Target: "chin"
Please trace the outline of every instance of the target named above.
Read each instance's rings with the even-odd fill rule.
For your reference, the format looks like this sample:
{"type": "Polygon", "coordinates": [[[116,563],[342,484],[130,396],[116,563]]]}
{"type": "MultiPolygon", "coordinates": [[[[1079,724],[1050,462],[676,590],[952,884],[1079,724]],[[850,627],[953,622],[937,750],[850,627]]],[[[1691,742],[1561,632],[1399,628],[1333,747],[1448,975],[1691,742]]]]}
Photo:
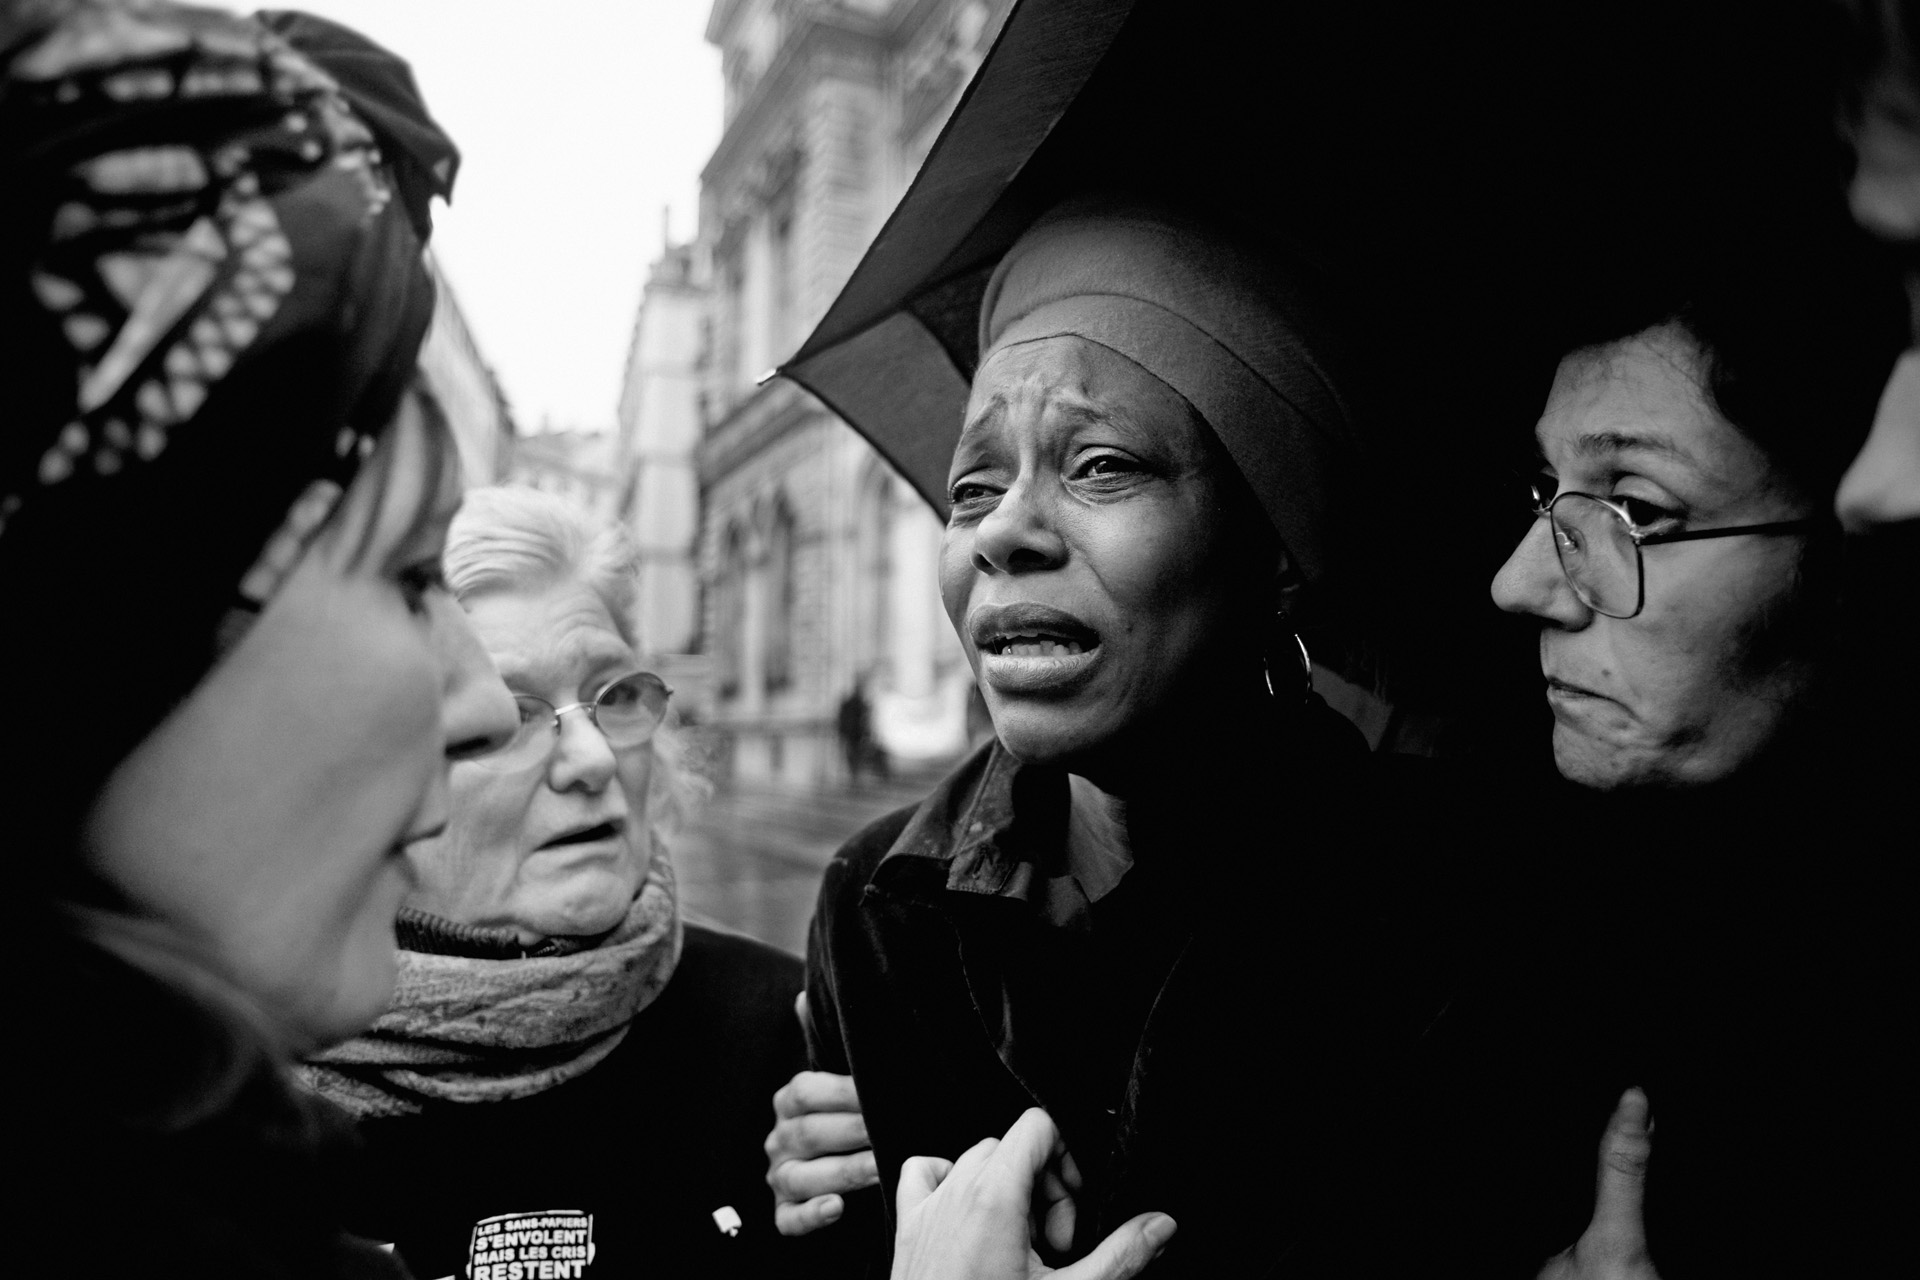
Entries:
{"type": "Polygon", "coordinates": [[[1088,726],[1086,716],[1061,707],[1028,705],[995,708],[992,718],[996,735],[1004,747],[1022,763],[1069,768],[1076,762],[1102,750],[1113,736],[1088,726]]]}
{"type": "Polygon", "coordinates": [[[1555,763],[1560,775],[1571,783],[1596,791],[1607,792],[1640,789],[1680,790],[1718,782],[1736,771],[1742,760],[1729,761],[1721,756],[1676,748],[1603,741],[1556,726],[1553,739],[1555,763]]]}
{"type": "Polygon", "coordinates": [[[529,903],[525,911],[514,913],[518,921],[543,937],[589,937],[605,933],[615,928],[624,920],[644,877],[596,871],[574,878],[556,892],[542,896],[541,900],[529,903]]]}
{"type": "Polygon", "coordinates": [[[310,997],[282,1030],[294,1054],[302,1056],[358,1035],[390,1008],[397,976],[397,947],[390,919],[380,931],[378,945],[359,942],[340,958],[335,982],[323,990],[307,993],[310,997]]]}

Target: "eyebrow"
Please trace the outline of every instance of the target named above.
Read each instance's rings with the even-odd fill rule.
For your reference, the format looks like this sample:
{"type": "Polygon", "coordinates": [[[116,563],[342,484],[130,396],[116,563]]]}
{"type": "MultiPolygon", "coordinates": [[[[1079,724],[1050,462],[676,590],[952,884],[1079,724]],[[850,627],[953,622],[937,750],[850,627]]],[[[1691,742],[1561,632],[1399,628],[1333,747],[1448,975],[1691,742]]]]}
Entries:
{"type": "MultiPolygon", "coordinates": [[[[629,648],[595,644],[592,648],[565,654],[562,666],[571,667],[577,666],[589,674],[582,679],[589,681],[598,680],[618,667],[618,675],[631,674],[645,669],[639,658],[629,648]]],[[[544,658],[549,659],[557,656],[549,653],[530,662],[515,654],[493,655],[502,678],[508,680],[545,679],[550,672],[544,658]]]]}
{"type": "MultiPolygon", "coordinates": [[[[1087,424],[1102,425],[1107,424],[1132,425],[1133,420],[1127,411],[1127,406],[1119,404],[1106,405],[1066,390],[1056,390],[1049,395],[1050,404],[1076,425],[1087,424]]],[[[992,420],[1005,415],[1006,396],[997,393],[964,425],[958,443],[963,443],[978,429],[984,429],[992,420]]]]}
{"type": "Polygon", "coordinates": [[[1659,454],[1690,465],[1699,465],[1693,455],[1670,437],[1654,432],[1601,431],[1582,434],[1574,440],[1575,451],[1583,457],[1594,458],[1622,452],[1637,451],[1659,454]]]}

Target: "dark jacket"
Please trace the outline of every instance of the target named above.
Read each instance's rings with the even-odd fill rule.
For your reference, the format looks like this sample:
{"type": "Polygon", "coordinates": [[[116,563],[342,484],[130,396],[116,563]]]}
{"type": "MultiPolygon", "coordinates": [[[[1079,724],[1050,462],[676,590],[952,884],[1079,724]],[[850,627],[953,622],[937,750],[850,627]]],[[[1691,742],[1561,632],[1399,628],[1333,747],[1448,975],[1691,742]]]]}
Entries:
{"type": "Polygon", "coordinates": [[[1433,1011],[1433,990],[1410,956],[1393,876],[1364,836],[1370,807],[1364,748],[1349,725],[1318,706],[1275,722],[1271,741],[1217,754],[1243,804],[1231,812],[1193,812],[1092,909],[1061,864],[1067,805],[1065,775],[1020,764],[995,742],[976,754],[920,805],[876,822],[842,849],[826,871],[810,943],[808,988],[819,1040],[816,1066],[855,1075],[890,1205],[903,1160],[915,1153],[954,1157],[983,1137],[1000,1135],[1027,1106],[1048,1108],[1086,1180],[1076,1253],[1140,1211],[1165,1210],[1181,1228],[1151,1274],[1252,1275],[1280,1266],[1312,1275],[1355,1227],[1353,1187],[1382,1144],[1379,1103],[1433,1011]]]}
{"type": "Polygon", "coordinates": [[[571,1263],[591,1236],[591,1264],[550,1274],[599,1280],[627,1277],[768,1277],[842,1274],[845,1235],[788,1240],[775,1231],[763,1142],[772,1124],[771,1095],[805,1064],[803,1037],[792,1007],[803,976],[798,959],[749,938],[689,924],[680,962],[666,988],[640,1015],[615,1051],[586,1074],[529,1098],[494,1104],[435,1103],[416,1116],[363,1121],[367,1155],[355,1186],[357,1209],[350,1219],[358,1233],[392,1243],[420,1280],[457,1275],[463,1280],[541,1280],[538,1249],[571,1263]],[[468,1272],[471,1250],[503,1258],[468,1272]],[[591,1215],[590,1229],[570,1216],[591,1215]]]}
{"type": "Polygon", "coordinates": [[[11,1105],[5,1127],[12,1215],[22,1225],[8,1249],[8,1273],[75,1277],[192,1274],[251,1280],[404,1280],[405,1270],[387,1253],[342,1231],[344,1190],[357,1142],[348,1117],[297,1088],[283,1066],[238,1013],[221,1011],[49,925],[27,952],[45,967],[16,1004],[8,1055],[11,1105]]]}
{"type": "Polygon", "coordinates": [[[1479,869],[1471,957],[1446,1009],[1421,1044],[1398,1197],[1407,1241],[1425,1251],[1419,1275],[1531,1278],[1547,1256],[1574,1243],[1591,1215],[1598,1138],[1621,1092],[1634,1085],[1648,1092],[1655,1126],[1645,1205],[1649,1250],[1663,1280],[1732,1276],[1877,1275],[1905,1269],[1913,1211],[1915,1119],[1914,931],[1903,869],[1912,841],[1869,820],[1867,801],[1852,784],[1803,757],[1730,785],[1664,796],[1597,796],[1551,781],[1528,793],[1468,787],[1482,830],[1518,835],[1479,869]]]}

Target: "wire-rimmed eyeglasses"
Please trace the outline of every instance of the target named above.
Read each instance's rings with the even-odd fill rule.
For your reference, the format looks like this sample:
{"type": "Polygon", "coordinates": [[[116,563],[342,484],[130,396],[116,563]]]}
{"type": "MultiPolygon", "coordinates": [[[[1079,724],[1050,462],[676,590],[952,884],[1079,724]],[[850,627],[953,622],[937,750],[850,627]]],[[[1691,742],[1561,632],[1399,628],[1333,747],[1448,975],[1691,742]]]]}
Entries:
{"type": "Polygon", "coordinates": [[[582,710],[615,751],[646,744],[662,722],[672,690],[656,675],[638,671],[616,679],[603,686],[592,700],[558,707],[534,695],[516,695],[519,712],[518,726],[507,742],[493,752],[474,758],[474,763],[491,771],[508,771],[527,767],[544,760],[560,737],[562,716],[582,710]]]}
{"type": "Polygon", "coordinates": [[[1660,532],[1634,522],[1623,502],[1569,490],[1545,497],[1540,483],[1531,484],[1534,517],[1547,516],[1559,565],[1581,603],[1603,616],[1625,620],[1638,615],[1645,606],[1645,572],[1642,549],[1647,546],[1745,535],[1760,536],[1806,532],[1820,525],[1818,517],[1722,528],[1660,532]]]}

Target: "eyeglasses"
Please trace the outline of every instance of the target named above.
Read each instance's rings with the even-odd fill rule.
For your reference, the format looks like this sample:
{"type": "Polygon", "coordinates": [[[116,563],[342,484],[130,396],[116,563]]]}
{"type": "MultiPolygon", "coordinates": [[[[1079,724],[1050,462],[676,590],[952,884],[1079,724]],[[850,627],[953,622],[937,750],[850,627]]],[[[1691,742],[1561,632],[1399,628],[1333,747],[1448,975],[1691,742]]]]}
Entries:
{"type": "Polygon", "coordinates": [[[1559,565],[1581,603],[1603,616],[1624,619],[1638,615],[1645,605],[1645,574],[1642,547],[1743,535],[1778,535],[1808,531],[1821,522],[1816,518],[1712,529],[1657,532],[1634,522],[1624,503],[1570,490],[1546,498],[1539,483],[1530,485],[1534,517],[1548,516],[1559,565]]]}
{"type": "Polygon", "coordinates": [[[512,771],[544,761],[561,735],[561,716],[583,710],[611,747],[619,751],[646,744],[662,722],[671,691],[658,676],[641,671],[615,680],[604,686],[593,700],[558,707],[535,695],[518,695],[519,722],[510,740],[494,751],[474,759],[474,763],[491,771],[512,771]]]}

